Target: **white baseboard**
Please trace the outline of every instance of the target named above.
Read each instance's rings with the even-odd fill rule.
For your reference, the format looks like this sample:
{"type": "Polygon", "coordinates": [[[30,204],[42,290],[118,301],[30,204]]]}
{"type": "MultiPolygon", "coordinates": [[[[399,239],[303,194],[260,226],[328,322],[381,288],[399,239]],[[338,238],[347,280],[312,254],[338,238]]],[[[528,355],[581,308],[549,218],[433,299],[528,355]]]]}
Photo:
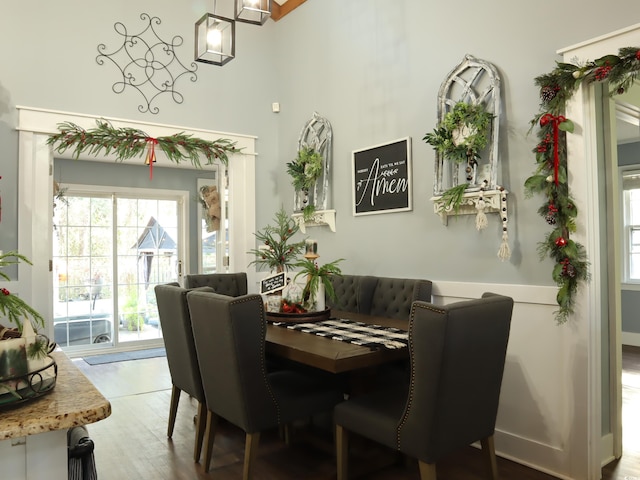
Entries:
{"type": "Polygon", "coordinates": [[[622,332],[621,344],[625,345],[634,346],[640,347],[640,333],[624,332],[622,332]]]}
{"type": "Polygon", "coordinates": [[[604,466],[616,459],[613,453],[613,442],[614,438],[613,434],[605,434],[601,439],[601,449],[602,455],[601,462],[601,466],[605,467],[604,466]]]}

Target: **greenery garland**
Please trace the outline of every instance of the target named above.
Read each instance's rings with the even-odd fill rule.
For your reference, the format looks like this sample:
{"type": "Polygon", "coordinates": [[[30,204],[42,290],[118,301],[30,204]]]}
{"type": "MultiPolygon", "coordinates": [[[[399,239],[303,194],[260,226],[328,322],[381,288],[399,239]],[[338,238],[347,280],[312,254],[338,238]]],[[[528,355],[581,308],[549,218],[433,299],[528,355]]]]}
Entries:
{"type": "Polygon", "coordinates": [[[51,135],[46,142],[51,145],[57,145],[54,150],[61,154],[73,147],[73,154],[76,159],[84,152],[96,156],[104,151],[105,155],[113,152],[119,161],[135,157],[147,153],[146,164],[151,165],[155,160],[155,146],[161,149],[171,162],[178,163],[188,158],[195,167],[201,168],[200,155],[206,157],[206,164],[212,164],[216,159],[228,166],[228,154],[242,151],[235,147],[235,143],[227,139],[219,139],[215,141],[208,141],[183,133],[155,138],[151,137],[141,130],[127,127],[115,128],[106,120],[96,120],[97,128],[86,130],[70,122],[65,122],[58,125],[60,133],[51,135]]]}
{"type": "Polygon", "coordinates": [[[535,83],[540,89],[540,112],[531,120],[531,129],[540,126],[537,134],[538,142],[534,150],[537,167],[535,173],[525,181],[525,193],[529,197],[536,193],[544,195],[546,199],[538,211],[553,228],[538,245],[538,252],[541,258],[548,256],[555,261],[552,277],[558,287],[557,300],[559,308],[554,314],[558,324],[565,323],[574,310],[576,293],[581,283],[589,279],[587,255],[584,246],[572,240],[569,236],[576,231],[577,209],[568,189],[566,134],[573,132],[574,124],[564,116],[567,103],[582,83],[609,81],[610,95],[621,94],[633,83],[640,71],[640,49],[636,47],[627,47],[619,50],[619,55],[608,55],[581,65],[557,62],[555,70],[535,78],[535,83]]]}
{"type": "Polygon", "coordinates": [[[424,136],[423,140],[430,145],[446,159],[457,163],[461,163],[478,159],[480,151],[488,144],[488,129],[494,116],[485,110],[483,104],[472,104],[460,101],[456,103],[434,130],[424,136]]]}

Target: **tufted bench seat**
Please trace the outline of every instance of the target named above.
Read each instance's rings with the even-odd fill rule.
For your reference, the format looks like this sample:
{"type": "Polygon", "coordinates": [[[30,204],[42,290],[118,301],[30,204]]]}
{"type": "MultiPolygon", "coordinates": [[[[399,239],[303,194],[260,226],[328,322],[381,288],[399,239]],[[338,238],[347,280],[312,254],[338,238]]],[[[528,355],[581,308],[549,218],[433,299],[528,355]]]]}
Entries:
{"type": "Polygon", "coordinates": [[[334,275],[331,280],[337,299],[333,301],[327,298],[327,304],[331,309],[398,319],[408,319],[409,317],[412,303],[417,300],[431,302],[432,281],[426,280],[382,277],[358,275],[334,275]]]}

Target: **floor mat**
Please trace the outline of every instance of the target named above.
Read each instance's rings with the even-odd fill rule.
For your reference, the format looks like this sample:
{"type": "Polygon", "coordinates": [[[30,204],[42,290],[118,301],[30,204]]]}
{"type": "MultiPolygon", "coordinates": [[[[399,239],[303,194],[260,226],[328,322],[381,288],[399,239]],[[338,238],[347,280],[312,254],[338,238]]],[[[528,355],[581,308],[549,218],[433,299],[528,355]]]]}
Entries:
{"type": "Polygon", "coordinates": [[[115,353],[110,354],[87,356],[89,357],[82,357],[85,362],[91,365],[96,365],[116,362],[150,358],[166,356],[166,352],[164,347],[161,348],[158,348],[132,351],[115,353]]]}

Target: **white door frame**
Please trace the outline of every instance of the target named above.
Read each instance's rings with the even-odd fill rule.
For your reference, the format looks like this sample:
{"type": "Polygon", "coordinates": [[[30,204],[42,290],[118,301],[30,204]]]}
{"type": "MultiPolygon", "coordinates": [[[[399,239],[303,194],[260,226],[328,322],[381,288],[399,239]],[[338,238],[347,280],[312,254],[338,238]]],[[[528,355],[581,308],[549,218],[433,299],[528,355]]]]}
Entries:
{"type": "MultiPolygon", "coordinates": [[[[567,136],[568,166],[570,173],[569,184],[572,195],[581,209],[579,228],[575,235],[576,241],[584,244],[590,261],[592,278],[578,293],[576,313],[573,323],[575,351],[572,356],[583,364],[575,367],[574,384],[577,393],[587,400],[576,405],[575,420],[583,419],[574,429],[572,441],[577,454],[572,456],[572,478],[600,479],[603,459],[610,458],[615,451],[621,437],[620,420],[612,416],[613,441],[604,442],[601,427],[602,413],[602,359],[604,354],[612,363],[612,381],[617,383],[612,399],[612,408],[620,404],[621,393],[620,376],[620,359],[615,353],[620,345],[620,327],[612,329],[609,351],[603,352],[601,347],[602,309],[601,293],[609,286],[602,284],[600,266],[604,264],[601,254],[600,225],[604,220],[599,217],[599,202],[605,200],[599,197],[598,184],[598,134],[596,122],[596,97],[593,86],[581,86],[567,105],[566,116],[574,121],[578,127],[574,133],[567,136]]],[[[640,23],[629,27],[558,51],[566,62],[579,64],[596,59],[608,54],[617,54],[621,48],[640,44],[640,23]]]]}
{"type": "MultiPolygon", "coordinates": [[[[97,120],[107,120],[116,127],[128,127],[142,130],[152,137],[169,136],[180,132],[210,141],[224,138],[236,143],[241,153],[229,155],[229,221],[233,228],[230,232],[230,271],[247,271],[249,286],[257,284],[255,268],[248,266],[252,259],[248,252],[255,247],[255,147],[256,137],[247,135],[225,133],[185,127],[150,123],[18,106],[19,153],[18,192],[18,251],[34,262],[32,267],[20,264],[18,272],[20,296],[48,320],[44,333],[53,338],[52,311],[53,286],[51,277],[53,201],[53,148],[46,143],[50,135],[58,132],[57,125],[64,122],[71,122],[85,129],[95,128],[97,120]]],[[[157,156],[158,166],[177,168],[194,168],[188,161],[181,164],[173,163],[158,151],[157,156]]],[[[83,160],[115,162],[115,156],[95,158],[83,156],[83,160]]],[[[145,159],[135,158],[123,161],[130,165],[145,159]]],[[[188,260],[189,251],[184,257],[188,260]]]]}

